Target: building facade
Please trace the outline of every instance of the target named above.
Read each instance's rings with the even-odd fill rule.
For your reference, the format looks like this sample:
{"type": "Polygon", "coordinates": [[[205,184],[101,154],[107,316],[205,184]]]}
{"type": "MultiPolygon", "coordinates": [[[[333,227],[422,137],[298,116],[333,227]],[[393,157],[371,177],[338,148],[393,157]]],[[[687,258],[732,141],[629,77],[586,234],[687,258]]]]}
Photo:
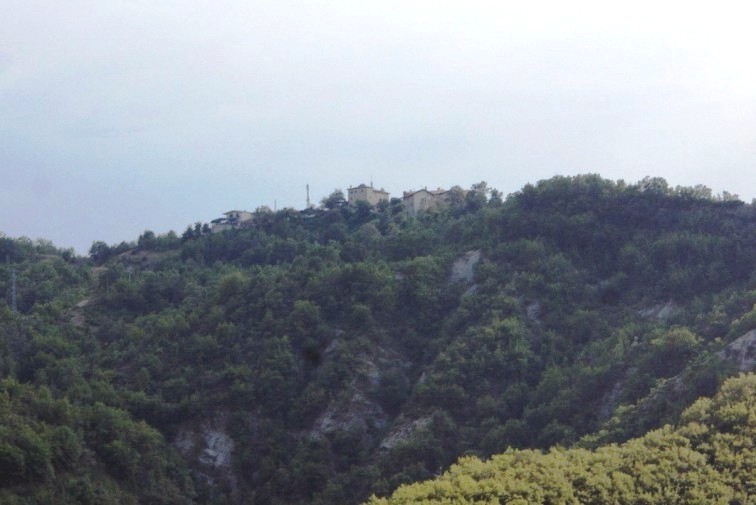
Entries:
{"type": "Polygon", "coordinates": [[[211,223],[211,232],[216,233],[236,228],[242,223],[250,221],[254,218],[254,214],[252,212],[240,210],[233,210],[224,213],[224,218],[215,219],[211,223]]]}
{"type": "Polygon", "coordinates": [[[253,219],[254,215],[252,212],[240,210],[234,210],[223,213],[228,221],[234,222],[238,224],[253,219]]]}
{"type": "Polygon", "coordinates": [[[406,213],[411,216],[416,216],[419,212],[426,211],[435,208],[441,208],[447,205],[446,195],[449,191],[439,188],[436,190],[429,190],[425,188],[420,190],[405,192],[403,194],[403,204],[406,213]]]}
{"type": "Polygon", "coordinates": [[[382,188],[378,190],[369,185],[361,184],[357,186],[348,188],[348,205],[355,205],[359,201],[365,201],[372,206],[376,206],[380,201],[389,201],[389,193],[382,188]]]}
{"type": "Polygon", "coordinates": [[[433,190],[429,190],[425,188],[415,191],[403,192],[403,204],[405,212],[411,216],[415,216],[420,212],[444,208],[455,202],[459,205],[463,203],[468,191],[463,189],[458,186],[455,186],[448,190],[440,188],[433,190]]]}

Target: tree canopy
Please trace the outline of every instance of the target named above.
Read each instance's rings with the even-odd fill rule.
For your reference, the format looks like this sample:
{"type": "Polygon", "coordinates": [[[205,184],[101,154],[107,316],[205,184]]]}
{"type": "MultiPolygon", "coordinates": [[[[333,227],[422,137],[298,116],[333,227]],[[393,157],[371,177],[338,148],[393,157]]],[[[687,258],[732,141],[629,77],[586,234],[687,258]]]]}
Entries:
{"type": "MultiPolygon", "coordinates": [[[[182,234],[145,232],[133,242],[94,243],[86,259],[44,241],[0,238],[0,381],[0,503],[25,503],[353,503],[390,494],[401,485],[431,479],[465,455],[461,465],[509,475],[507,468],[492,470],[479,460],[523,461],[522,467],[542,474],[576,465],[570,481],[522,476],[530,491],[582,501],[613,499],[608,481],[641,495],[628,463],[652,464],[639,454],[646,443],[679,452],[691,480],[669,497],[702,502],[740,496],[733,480],[713,476],[708,454],[681,425],[644,435],[679,420],[681,412],[698,398],[713,395],[725,379],[753,366],[743,353],[756,325],[756,208],[726,195],[715,196],[703,188],[671,188],[666,181],[648,178],[634,185],[590,175],[554,178],[526,186],[506,197],[482,182],[465,191],[458,187],[454,205],[409,216],[398,199],[375,206],[346,205],[341,191],[320,208],[303,211],[258,209],[245,225],[218,234],[196,222],[182,234]],[[14,271],[18,312],[12,313],[10,296],[14,271]],[[692,490],[698,482],[712,483],[697,495],[692,490]]],[[[715,458],[725,457],[723,437],[715,458]]],[[[673,458],[658,465],[684,464],[673,458]]]]}

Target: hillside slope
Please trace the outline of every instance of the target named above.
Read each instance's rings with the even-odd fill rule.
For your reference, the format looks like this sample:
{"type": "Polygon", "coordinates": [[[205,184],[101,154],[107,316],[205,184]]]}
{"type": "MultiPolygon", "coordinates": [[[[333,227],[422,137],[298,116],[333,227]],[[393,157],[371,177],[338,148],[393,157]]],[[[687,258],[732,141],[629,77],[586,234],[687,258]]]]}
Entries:
{"type": "MultiPolygon", "coordinates": [[[[579,443],[587,447],[626,440],[673,420],[697,397],[713,394],[723,378],[753,368],[753,350],[746,337],[756,326],[756,208],[743,202],[713,198],[700,188],[669,188],[658,178],[627,186],[590,175],[541,181],[503,200],[480,186],[447,210],[408,219],[396,201],[378,208],[333,206],[309,212],[259,210],[247,228],[211,235],[199,224],[181,235],[145,232],[135,244],[93,244],[91,261],[85,262],[46,244],[0,239],[0,256],[6,256],[0,288],[8,292],[11,267],[18,272],[18,315],[0,303],[0,372],[28,394],[65,402],[75,411],[68,425],[91,457],[60,468],[52,462],[54,441],[45,434],[40,442],[55,471],[0,483],[8,496],[25,496],[29,487],[64,489],[76,467],[112,491],[148,503],[149,486],[134,485],[143,469],[177,492],[164,500],[209,503],[357,503],[373,493],[385,495],[405,483],[431,478],[464,454],[486,457],[511,448],[542,448],[579,443]],[[91,438],[89,417],[103,409],[149,432],[155,460],[143,459],[137,438],[91,438]],[[113,459],[104,447],[116,445],[120,457],[113,459]]],[[[44,413],[11,401],[10,412],[46,424],[44,413]]],[[[9,427],[3,440],[26,455],[23,443],[12,438],[9,427]]],[[[57,429],[39,424],[39,433],[57,429]]]]}
{"type": "Polygon", "coordinates": [[[605,446],[591,452],[581,449],[553,449],[546,453],[530,450],[510,450],[485,462],[470,457],[462,459],[438,479],[399,488],[389,499],[371,498],[369,505],[504,503],[509,504],[556,503],[573,504],[638,504],[695,503],[728,505],[754,503],[756,496],[756,374],[727,379],[713,399],[700,399],[685,411],[676,427],[666,426],[620,445],[605,446]]]}

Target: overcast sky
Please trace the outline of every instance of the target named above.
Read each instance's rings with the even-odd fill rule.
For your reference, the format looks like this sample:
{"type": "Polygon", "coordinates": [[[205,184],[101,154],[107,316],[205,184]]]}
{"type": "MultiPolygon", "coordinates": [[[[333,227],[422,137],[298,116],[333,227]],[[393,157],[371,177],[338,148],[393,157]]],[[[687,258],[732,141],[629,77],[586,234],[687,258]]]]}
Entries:
{"type": "Polygon", "coordinates": [[[748,2],[632,2],[442,1],[328,1],[0,0],[0,233],[47,239],[85,254],[93,241],[135,240],[144,229],[182,232],[189,223],[210,220],[235,207],[252,210],[261,205],[304,208],[307,183],[316,202],[334,189],[371,181],[397,195],[404,189],[470,184],[483,180],[507,194],[541,178],[591,172],[633,183],[646,175],[665,177],[671,185],[705,184],[718,193],[727,189],[749,202],[756,196],[756,32],[748,2]]]}

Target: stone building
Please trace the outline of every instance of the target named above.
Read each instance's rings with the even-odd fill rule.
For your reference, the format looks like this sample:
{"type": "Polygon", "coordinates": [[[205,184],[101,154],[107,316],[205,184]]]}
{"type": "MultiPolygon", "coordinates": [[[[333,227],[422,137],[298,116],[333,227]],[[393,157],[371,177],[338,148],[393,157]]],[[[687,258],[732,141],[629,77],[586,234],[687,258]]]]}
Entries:
{"type": "Polygon", "coordinates": [[[411,216],[415,216],[422,211],[427,211],[434,208],[441,208],[448,205],[448,195],[449,191],[439,188],[435,190],[429,190],[425,188],[420,190],[405,192],[403,194],[403,204],[406,213],[411,216]]]}
{"type": "Polygon", "coordinates": [[[458,185],[446,190],[439,188],[435,190],[428,190],[427,187],[416,191],[405,191],[403,194],[403,204],[405,212],[411,216],[415,216],[420,212],[444,208],[455,202],[461,205],[469,191],[461,189],[458,185]]]}
{"type": "Polygon", "coordinates": [[[348,205],[354,205],[359,201],[365,201],[373,206],[377,205],[380,201],[389,201],[389,193],[382,188],[379,190],[373,188],[372,183],[370,186],[363,184],[357,186],[348,188],[348,205]]]}

